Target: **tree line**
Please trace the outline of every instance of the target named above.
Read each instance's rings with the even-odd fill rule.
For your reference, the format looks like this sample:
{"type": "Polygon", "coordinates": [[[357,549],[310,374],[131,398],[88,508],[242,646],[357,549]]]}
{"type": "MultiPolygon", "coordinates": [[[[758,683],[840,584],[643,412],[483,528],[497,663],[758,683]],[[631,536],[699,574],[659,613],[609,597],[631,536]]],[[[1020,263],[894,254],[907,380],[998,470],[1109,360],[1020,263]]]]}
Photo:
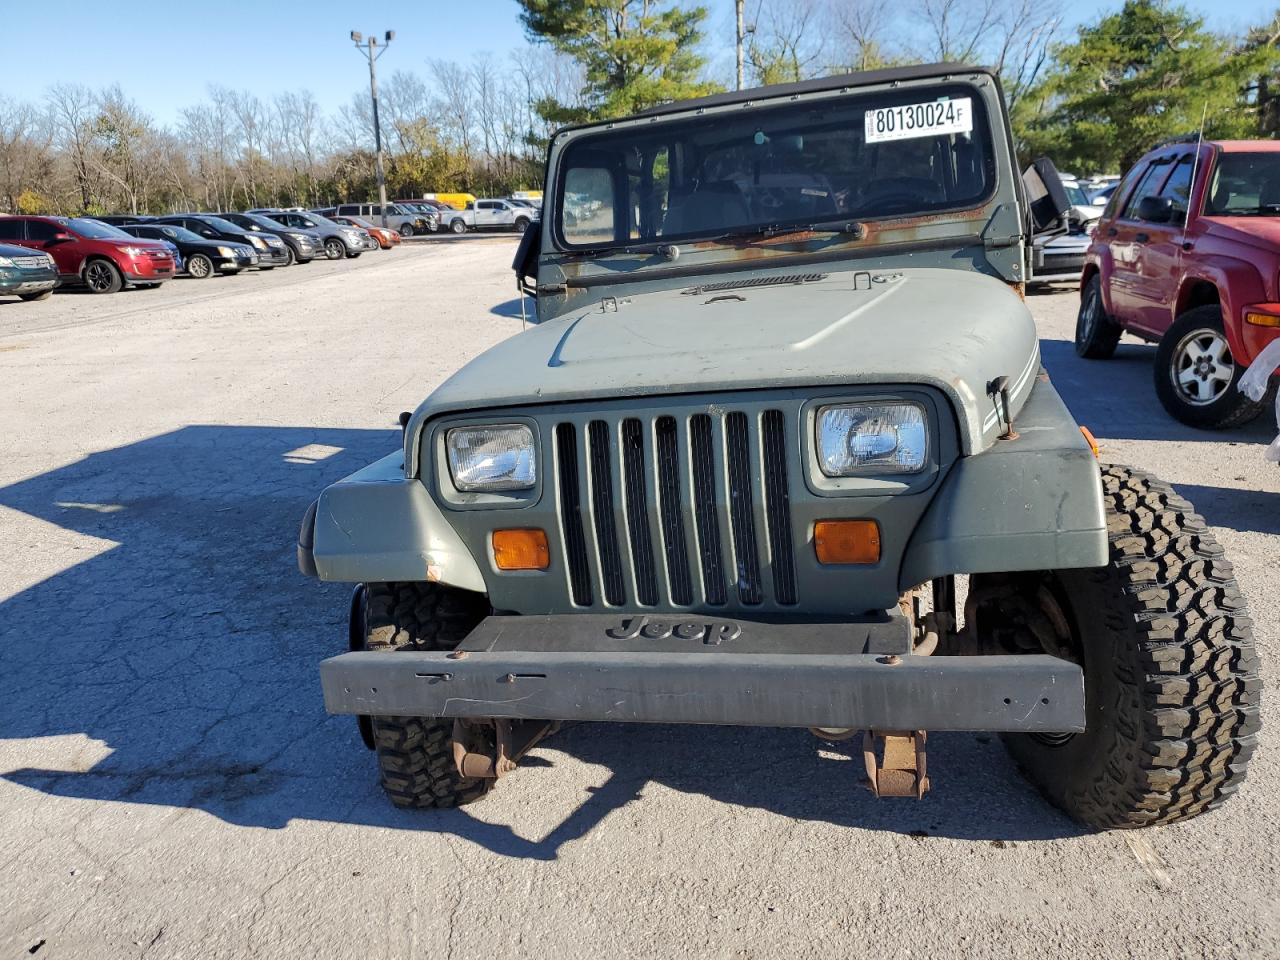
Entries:
{"type": "MultiPolygon", "coordinates": [[[[1063,168],[1082,174],[1120,172],[1158,140],[1196,131],[1203,117],[1207,136],[1272,137],[1280,131],[1280,15],[1235,37],[1214,32],[1185,7],[1156,0],[1131,0],[1071,31],[1063,29],[1063,0],[748,0],[744,54],[750,83],[774,83],[894,65],[947,60],[992,65],[1000,74],[1023,158],[1048,154],[1063,168]]],[[[714,19],[707,8],[678,0],[516,0],[529,45],[503,59],[481,54],[465,63],[433,60],[419,70],[397,70],[382,84],[380,106],[389,193],[394,197],[463,190],[490,196],[541,186],[544,147],[552,130],[563,123],[619,116],[659,103],[725,89],[733,72],[722,42],[713,53],[709,37],[733,38],[733,5],[720,2],[714,19]]],[[[330,115],[307,90],[266,93],[211,86],[203,100],[182,110],[175,123],[161,124],[116,84],[97,89],[57,83],[34,103],[0,95],[0,210],[30,213],[137,213],[282,205],[316,206],[374,197],[370,98],[363,89],[330,115]]]]}
{"type": "MultiPolygon", "coordinates": [[[[270,95],[212,85],[202,101],[182,109],[176,123],[161,124],[116,84],[95,90],[80,84],[56,84],[34,103],[0,95],[0,212],[72,214],[153,213],[183,210],[229,210],[278,205],[313,207],[376,197],[370,97],[365,87],[332,114],[326,114],[309,90],[285,91],[270,95]]],[[[533,49],[501,60],[483,54],[465,64],[432,60],[423,71],[397,70],[380,83],[380,110],[388,191],[393,196],[419,196],[425,192],[462,190],[488,196],[541,186],[544,145],[550,125],[533,106],[550,98],[573,104],[582,84],[576,63],[549,50],[533,49]]]]}

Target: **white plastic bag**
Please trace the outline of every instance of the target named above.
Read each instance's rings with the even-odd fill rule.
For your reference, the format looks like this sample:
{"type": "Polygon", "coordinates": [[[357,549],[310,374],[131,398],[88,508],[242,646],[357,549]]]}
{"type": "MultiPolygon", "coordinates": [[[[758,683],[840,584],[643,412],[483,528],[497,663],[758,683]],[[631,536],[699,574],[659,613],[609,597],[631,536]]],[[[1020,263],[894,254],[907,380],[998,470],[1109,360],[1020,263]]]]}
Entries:
{"type": "MultiPolygon", "coordinates": [[[[1238,390],[1254,401],[1261,401],[1266,394],[1271,376],[1280,366],[1280,339],[1272,341],[1257,357],[1242,376],[1238,384],[1238,390]]],[[[1264,458],[1269,461],[1280,463],[1280,433],[1264,453],[1264,458]]],[[[1276,403],[1277,428],[1280,429],[1280,392],[1278,391],[1276,403]]]]}

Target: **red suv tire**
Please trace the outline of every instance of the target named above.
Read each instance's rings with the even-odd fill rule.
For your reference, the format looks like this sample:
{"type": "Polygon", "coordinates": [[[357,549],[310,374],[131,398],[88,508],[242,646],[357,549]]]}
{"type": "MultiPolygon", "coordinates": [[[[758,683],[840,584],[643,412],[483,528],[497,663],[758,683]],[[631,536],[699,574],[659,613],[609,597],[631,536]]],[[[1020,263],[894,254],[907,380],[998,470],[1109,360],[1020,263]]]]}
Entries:
{"type": "Polygon", "coordinates": [[[1155,356],[1154,377],[1157,396],[1168,413],[1183,423],[1202,429],[1222,429],[1241,425],[1257,417],[1263,410],[1265,404],[1253,402],[1236,388],[1246,368],[1233,361],[1223,326],[1221,308],[1217,305],[1205,305],[1188,310],[1176,320],[1160,341],[1155,356]]]}

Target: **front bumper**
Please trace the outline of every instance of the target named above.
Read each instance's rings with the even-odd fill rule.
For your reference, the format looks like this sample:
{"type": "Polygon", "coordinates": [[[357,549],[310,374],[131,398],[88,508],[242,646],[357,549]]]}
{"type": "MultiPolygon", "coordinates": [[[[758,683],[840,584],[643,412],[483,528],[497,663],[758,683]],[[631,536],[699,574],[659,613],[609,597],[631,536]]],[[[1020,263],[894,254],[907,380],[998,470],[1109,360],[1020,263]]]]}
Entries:
{"type": "Polygon", "coordinates": [[[57,273],[53,270],[0,270],[0,294],[9,295],[14,295],[39,292],[56,288],[59,282],[57,273]]]}
{"type": "Polygon", "coordinates": [[[176,273],[176,264],[170,259],[166,261],[150,262],[146,261],[135,261],[129,264],[122,272],[125,279],[132,282],[161,282],[172,278],[176,273]]]}
{"type": "Polygon", "coordinates": [[[269,246],[267,250],[258,252],[258,261],[257,266],[260,268],[264,266],[269,267],[286,265],[288,262],[288,254],[283,246],[278,248],[269,246]]]}
{"type": "Polygon", "coordinates": [[[322,662],[321,677],[327,711],[337,714],[679,723],[893,730],[984,730],[1018,732],[1077,732],[1085,728],[1083,675],[1078,665],[1046,655],[931,657],[883,652],[906,644],[906,623],[895,615],[858,623],[782,624],[735,620],[691,614],[675,618],[587,614],[537,617],[489,617],[454,652],[351,652],[322,662]]]}
{"type": "Polygon", "coordinates": [[[308,239],[305,241],[297,242],[294,246],[295,258],[301,262],[308,262],[324,255],[323,245],[321,241],[317,240],[308,239]]]}
{"type": "Polygon", "coordinates": [[[235,273],[257,265],[258,259],[256,255],[249,255],[245,254],[229,258],[220,257],[215,259],[215,266],[220,272],[235,273]]]}

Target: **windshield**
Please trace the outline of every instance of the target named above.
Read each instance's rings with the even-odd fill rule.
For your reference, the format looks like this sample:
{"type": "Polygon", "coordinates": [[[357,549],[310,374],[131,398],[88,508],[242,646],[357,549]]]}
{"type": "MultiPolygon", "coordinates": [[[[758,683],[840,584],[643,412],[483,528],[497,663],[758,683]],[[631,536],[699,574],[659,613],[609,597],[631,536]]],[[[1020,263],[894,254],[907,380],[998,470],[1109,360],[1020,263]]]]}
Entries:
{"type": "Polygon", "coordinates": [[[312,227],[323,225],[335,227],[341,225],[322,215],[312,212],[305,215],[305,219],[310,222],[312,227]]]}
{"type": "Polygon", "coordinates": [[[242,234],[245,228],[237,225],[223,218],[210,215],[202,215],[199,219],[218,231],[223,233],[242,234]]]}
{"type": "Polygon", "coordinates": [[[705,238],[807,224],[846,216],[860,220],[915,216],[980,204],[994,188],[995,171],[990,132],[981,100],[970,87],[954,85],[787,105],[766,110],[639,127],[582,137],[570,144],[562,155],[557,228],[567,247],[596,247],[659,239],[705,238]]]}
{"type": "Polygon", "coordinates": [[[1083,189],[1077,184],[1070,184],[1064,183],[1063,185],[1069,201],[1073,205],[1092,206],[1092,202],[1083,189]]]}
{"type": "Polygon", "coordinates": [[[166,225],[150,229],[159,231],[169,238],[175,240],[188,243],[204,243],[204,238],[186,228],[174,225],[166,225]]]}
{"type": "Polygon", "coordinates": [[[1280,152],[1262,153],[1227,153],[1220,156],[1210,182],[1204,212],[1208,216],[1280,216],[1280,152]]]}
{"type": "Polygon", "coordinates": [[[68,227],[82,237],[92,239],[109,239],[128,238],[132,236],[119,228],[88,218],[72,218],[65,221],[68,227]]]}
{"type": "Polygon", "coordinates": [[[256,214],[242,214],[237,217],[237,222],[242,222],[246,228],[256,232],[280,230],[283,224],[266,215],[256,214]]]}

